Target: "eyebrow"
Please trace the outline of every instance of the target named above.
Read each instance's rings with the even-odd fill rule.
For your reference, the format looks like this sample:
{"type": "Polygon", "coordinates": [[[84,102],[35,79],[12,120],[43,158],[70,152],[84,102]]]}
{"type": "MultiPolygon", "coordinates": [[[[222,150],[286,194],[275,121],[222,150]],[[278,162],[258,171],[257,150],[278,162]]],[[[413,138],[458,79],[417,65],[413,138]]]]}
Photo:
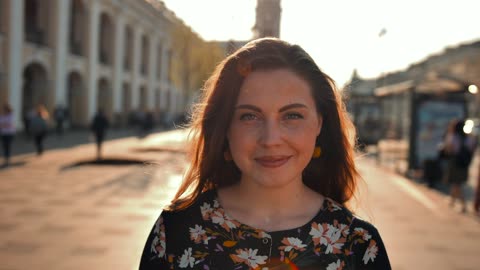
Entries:
{"type": "MultiPolygon", "coordinates": [[[[309,108],[305,105],[300,103],[294,103],[285,106],[279,109],[279,112],[283,112],[289,110],[289,109],[300,108],[309,108]]],[[[247,109],[252,110],[257,112],[261,112],[261,109],[253,105],[247,104],[243,104],[236,106],[235,109],[247,109]]]]}

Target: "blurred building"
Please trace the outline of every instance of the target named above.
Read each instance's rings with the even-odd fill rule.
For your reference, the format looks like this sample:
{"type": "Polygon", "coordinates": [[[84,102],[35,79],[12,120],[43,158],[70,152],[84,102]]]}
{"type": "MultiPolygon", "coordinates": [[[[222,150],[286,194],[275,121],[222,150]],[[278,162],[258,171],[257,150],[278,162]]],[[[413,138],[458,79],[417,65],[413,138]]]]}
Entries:
{"type": "Polygon", "coordinates": [[[280,33],[281,9],[280,0],[257,0],[256,15],[256,21],[254,27],[252,28],[254,39],[264,37],[280,37],[280,33]]]}
{"type": "Polygon", "coordinates": [[[366,134],[364,130],[373,129],[357,119],[363,117],[361,107],[374,107],[378,113],[376,130],[380,133],[378,140],[380,154],[384,151],[390,151],[399,171],[405,172],[409,169],[422,169],[426,161],[436,158],[438,151],[437,147],[442,140],[449,122],[453,119],[470,118],[479,118],[480,93],[471,93],[468,88],[472,85],[480,86],[480,41],[449,48],[440,53],[428,57],[424,60],[413,64],[405,70],[389,73],[374,79],[362,79],[355,72],[345,88],[345,92],[348,97],[347,106],[355,122],[360,138],[366,134]]]}
{"type": "Polygon", "coordinates": [[[0,103],[7,102],[12,103],[19,128],[23,116],[37,104],[44,104],[51,113],[57,104],[65,106],[69,109],[71,126],[85,126],[100,106],[115,123],[124,121],[131,110],[149,110],[166,113],[174,116],[183,112],[185,99],[182,89],[177,89],[171,81],[170,70],[170,62],[175,53],[171,40],[170,32],[176,24],[183,23],[160,1],[149,0],[0,0],[0,103]]]}
{"type": "Polygon", "coordinates": [[[353,122],[357,128],[357,134],[359,143],[362,145],[376,144],[380,138],[382,132],[377,128],[380,120],[380,108],[378,100],[374,94],[374,90],[376,85],[376,79],[364,79],[359,76],[355,69],[349,83],[344,92],[348,94],[348,98],[347,109],[353,122]]]}

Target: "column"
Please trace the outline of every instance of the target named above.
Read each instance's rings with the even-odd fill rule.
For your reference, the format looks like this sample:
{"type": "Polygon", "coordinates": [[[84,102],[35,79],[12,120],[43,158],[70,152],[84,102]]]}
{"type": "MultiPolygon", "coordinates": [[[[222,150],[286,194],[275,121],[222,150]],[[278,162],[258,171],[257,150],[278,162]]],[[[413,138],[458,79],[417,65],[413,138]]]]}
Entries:
{"type": "Polygon", "coordinates": [[[23,65],[22,57],[24,33],[24,0],[11,0],[9,1],[8,42],[8,67],[7,72],[8,76],[8,80],[9,102],[14,109],[14,116],[17,127],[22,127],[22,116],[23,104],[22,97],[23,93],[22,88],[22,63],[23,65]]]}
{"type": "Polygon", "coordinates": [[[154,109],[155,105],[155,98],[156,100],[155,94],[156,86],[157,62],[158,50],[157,52],[158,44],[158,39],[156,36],[152,36],[149,45],[151,46],[147,49],[149,49],[148,70],[149,71],[148,76],[148,85],[147,89],[148,93],[148,107],[150,110],[154,109]]]}
{"type": "Polygon", "coordinates": [[[161,50],[162,55],[161,60],[161,68],[160,83],[162,88],[161,91],[161,99],[160,106],[162,110],[165,110],[169,101],[167,101],[168,96],[167,91],[169,91],[170,86],[169,83],[168,79],[169,69],[170,68],[168,64],[169,62],[169,53],[168,55],[169,48],[166,42],[162,45],[162,52],[161,50]]]}
{"type": "Polygon", "coordinates": [[[56,3],[57,10],[56,15],[56,24],[57,28],[55,32],[56,32],[55,48],[55,72],[54,76],[55,80],[54,82],[55,96],[55,106],[60,104],[65,106],[67,104],[66,95],[67,90],[66,87],[66,73],[67,69],[66,62],[67,50],[69,43],[68,35],[70,28],[69,30],[71,11],[70,13],[71,1],[69,0],[57,0],[56,3]]]}
{"type": "Polygon", "coordinates": [[[114,113],[118,113],[122,111],[122,95],[123,61],[123,57],[125,50],[125,19],[123,14],[119,14],[115,26],[115,49],[113,65],[114,70],[113,83],[113,99],[114,113]]]}
{"type": "Polygon", "coordinates": [[[133,51],[132,76],[132,103],[132,107],[135,111],[139,106],[139,78],[140,74],[141,54],[141,38],[142,32],[137,28],[133,28],[133,51]]]}
{"type": "Polygon", "coordinates": [[[99,35],[99,23],[100,9],[98,1],[91,1],[89,16],[89,32],[88,55],[88,80],[87,84],[88,102],[87,123],[92,118],[95,113],[97,109],[97,79],[98,57],[99,35]]]}

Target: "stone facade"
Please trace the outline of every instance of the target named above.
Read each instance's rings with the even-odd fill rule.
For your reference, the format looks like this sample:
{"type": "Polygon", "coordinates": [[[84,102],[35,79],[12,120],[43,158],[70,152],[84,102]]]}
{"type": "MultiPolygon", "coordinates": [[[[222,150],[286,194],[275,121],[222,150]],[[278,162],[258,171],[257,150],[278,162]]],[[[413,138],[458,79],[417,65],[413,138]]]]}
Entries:
{"type": "Polygon", "coordinates": [[[126,0],[1,0],[0,5],[0,103],[11,103],[19,129],[22,129],[21,121],[24,115],[38,104],[43,104],[51,113],[58,104],[67,107],[70,113],[70,125],[75,126],[86,126],[98,108],[102,108],[114,122],[121,122],[132,110],[152,111],[173,117],[183,112],[186,98],[182,89],[177,89],[169,78],[171,56],[175,54],[171,44],[170,30],[181,21],[159,1],[151,0],[134,1],[126,0]]]}

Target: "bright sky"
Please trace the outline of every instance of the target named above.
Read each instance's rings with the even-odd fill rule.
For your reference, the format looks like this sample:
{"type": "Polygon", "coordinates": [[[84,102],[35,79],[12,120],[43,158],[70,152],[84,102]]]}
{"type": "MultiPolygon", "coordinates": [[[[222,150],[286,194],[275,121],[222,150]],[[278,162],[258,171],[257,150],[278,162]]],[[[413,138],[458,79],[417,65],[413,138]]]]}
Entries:
{"type": "MultiPolygon", "coordinates": [[[[361,77],[370,78],[389,71],[406,69],[410,64],[423,60],[432,53],[440,53],[445,47],[480,39],[480,0],[312,0],[281,0],[282,8],[280,38],[301,45],[315,60],[319,66],[342,86],[350,77],[356,67],[361,77]],[[386,29],[386,34],[381,37],[378,35],[382,29],[386,29]]],[[[247,40],[253,36],[251,30],[255,20],[256,0],[163,0],[168,8],[172,10],[206,40],[226,40],[230,39],[247,40]]]]}

